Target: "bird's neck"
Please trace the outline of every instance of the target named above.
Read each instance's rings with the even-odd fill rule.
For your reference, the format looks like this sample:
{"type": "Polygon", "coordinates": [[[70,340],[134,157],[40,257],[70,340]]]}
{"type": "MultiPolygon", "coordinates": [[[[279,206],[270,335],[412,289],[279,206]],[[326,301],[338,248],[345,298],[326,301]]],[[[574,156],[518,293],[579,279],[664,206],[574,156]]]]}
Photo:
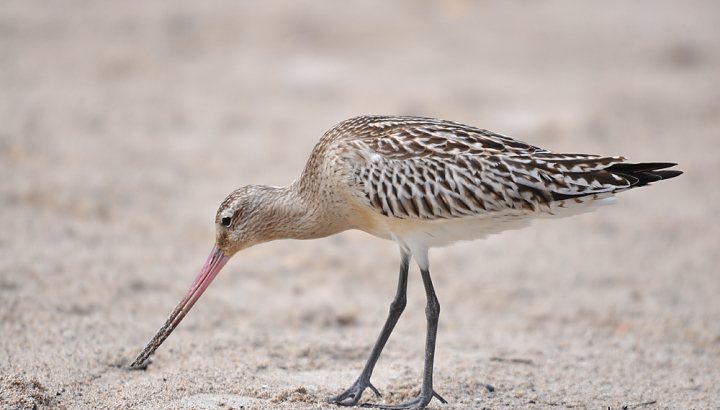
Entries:
{"type": "Polygon", "coordinates": [[[313,193],[304,192],[298,184],[293,184],[285,187],[277,187],[263,186],[260,195],[264,198],[260,201],[263,205],[259,213],[262,213],[265,226],[261,229],[264,233],[262,242],[282,239],[314,239],[331,235],[347,229],[342,222],[329,218],[322,206],[323,201],[319,201],[313,193]]]}

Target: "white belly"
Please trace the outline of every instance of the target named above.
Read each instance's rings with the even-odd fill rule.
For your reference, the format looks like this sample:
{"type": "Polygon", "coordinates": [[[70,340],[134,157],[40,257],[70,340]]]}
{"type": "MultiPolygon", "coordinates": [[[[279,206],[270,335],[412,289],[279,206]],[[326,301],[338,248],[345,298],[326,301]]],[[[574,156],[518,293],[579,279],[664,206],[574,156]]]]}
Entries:
{"type": "Polygon", "coordinates": [[[556,202],[545,211],[537,212],[530,212],[522,210],[509,210],[480,214],[474,217],[450,219],[424,220],[398,219],[375,214],[372,229],[361,229],[380,238],[396,240],[400,238],[408,244],[412,243],[426,248],[447,246],[455,242],[481,239],[488,235],[510,230],[523,228],[529,225],[533,219],[561,218],[593,211],[597,207],[615,203],[612,192],[556,202]]]}

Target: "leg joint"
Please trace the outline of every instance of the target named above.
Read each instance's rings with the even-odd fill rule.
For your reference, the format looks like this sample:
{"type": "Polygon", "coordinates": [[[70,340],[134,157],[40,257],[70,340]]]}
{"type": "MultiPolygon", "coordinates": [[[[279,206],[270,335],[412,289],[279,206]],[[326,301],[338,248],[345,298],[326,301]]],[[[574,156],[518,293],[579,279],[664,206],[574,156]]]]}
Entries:
{"type": "Polygon", "coordinates": [[[397,297],[391,302],[390,307],[390,312],[393,314],[399,314],[403,312],[406,306],[407,302],[407,301],[406,297],[397,297]]]}
{"type": "Polygon", "coordinates": [[[429,318],[433,318],[437,319],[438,316],[439,318],[440,309],[440,305],[438,300],[436,297],[432,297],[434,298],[429,299],[426,308],[426,316],[429,318]]]}

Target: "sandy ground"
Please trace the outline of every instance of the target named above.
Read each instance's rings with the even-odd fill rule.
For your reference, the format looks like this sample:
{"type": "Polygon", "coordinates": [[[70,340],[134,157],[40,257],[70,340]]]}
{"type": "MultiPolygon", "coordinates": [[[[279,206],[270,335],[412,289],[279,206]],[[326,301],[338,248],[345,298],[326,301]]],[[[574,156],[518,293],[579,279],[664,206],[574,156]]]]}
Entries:
{"type": "MultiPolygon", "coordinates": [[[[298,175],[321,133],[340,121],[359,114],[409,114],[444,118],[483,127],[556,151],[625,155],[635,161],[680,162],[684,176],[621,195],[617,205],[571,219],[537,222],[530,228],[431,251],[432,272],[442,307],[436,362],[436,389],[450,404],[430,403],[436,409],[513,408],[720,408],[720,3],[713,1],[368,1],[338,2],[142,1],[108,2],[0,1],[0,407],[4,409],[73,408],[206,409],[334,408],[323,401],[346,388],[358,374],[382,324],[395,291],[398,257],[395,245],[356,231],[316,241],[285,241],[261,245],[236,255],[183,323],[154,356],[146,371],[128,371],[125,367],[157,330],[195,277],[213,245],[215,208],[230,191],[247,183],[288,184],[298,175]]],[[[385,394],[378,400],[368,391],[363,399],[396,404],[419,390],[425,327],[424,295],[416,268],[412,267],[408,307],[379,362],[372,382],[385,394]]]]}

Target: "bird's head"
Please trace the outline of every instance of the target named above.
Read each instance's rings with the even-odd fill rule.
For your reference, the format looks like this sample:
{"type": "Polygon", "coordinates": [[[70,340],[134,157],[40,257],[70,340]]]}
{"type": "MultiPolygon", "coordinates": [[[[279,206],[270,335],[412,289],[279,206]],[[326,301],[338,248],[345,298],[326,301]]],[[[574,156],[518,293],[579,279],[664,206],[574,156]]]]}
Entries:
{"type": "Polygon", "coordinates": [[[274,219],[269,211],[272,207],[272,201],[269,194],[279,188],[258,185],[248,185],[233,192],[224,200],[217,211],[215,220],[216,232],[216,248],[229,257],[242,250],[259,243],[265,242],[272,239],[268,235],[273,231],[274,219]]]}

